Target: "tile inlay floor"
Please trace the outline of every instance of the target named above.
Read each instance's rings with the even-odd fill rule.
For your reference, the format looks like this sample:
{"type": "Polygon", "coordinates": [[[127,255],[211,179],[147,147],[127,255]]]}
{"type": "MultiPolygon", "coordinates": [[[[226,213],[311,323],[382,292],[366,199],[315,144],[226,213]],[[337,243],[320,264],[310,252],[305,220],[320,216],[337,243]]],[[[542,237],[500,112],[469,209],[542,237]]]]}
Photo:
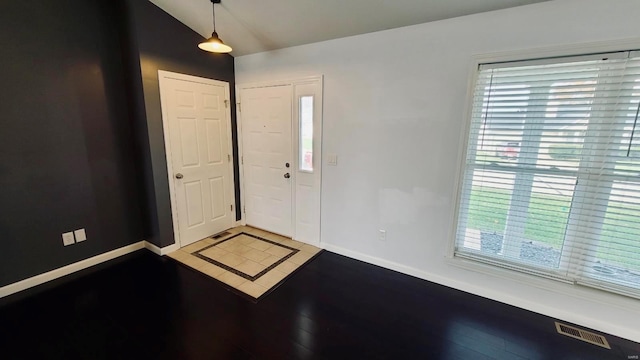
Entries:
{"type": "Polygon", "coordinates": [[[203,239],[170,254],[168,256],[188,266],[220,281],[256,299],[262,296],[281,282],[301,266],[310,260],[321,251],[319,248],[258,229],[244,226],[231,229],[219,235],[203,239]]]}

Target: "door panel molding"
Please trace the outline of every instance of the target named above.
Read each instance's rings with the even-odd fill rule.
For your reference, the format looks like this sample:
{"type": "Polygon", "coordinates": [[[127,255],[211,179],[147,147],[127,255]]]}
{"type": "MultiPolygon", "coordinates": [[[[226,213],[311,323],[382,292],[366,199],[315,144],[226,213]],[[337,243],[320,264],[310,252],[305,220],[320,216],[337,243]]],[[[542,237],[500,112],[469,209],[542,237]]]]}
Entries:
{"type": "MultiPolygon", "coordinates": [[[[167,175],[169,187],[174,238],[175,244],[180,247],[187,245],[181,238],[178,213],[177,192],[174,176],[174,167],[172,155],[182,156],[182,149],[172,149],[171,140],[171,125],[169,121],[169,104],[171,99],[167,91],[172,80],[185,81],[198,84],[224,88],[224,97],[221,104],[229,104],[230,94],[230,86],[228,82],[210,79],[189,75],[160,70],[158,72],[161,101],[162,119],[164,138],[165,152],[167,164],[167,175]]],[[[229,176],[229,184],[224,184],[227,188],[223,195],[226,201],[224,205],[224,211],[228,213],[231,218],[230,226],[236,225],[235,211],[229,212],[228,203],[232,209],[236,208],[234,189],[235,182],[233,165],[234,161],[233,156],[231,113],[230,105],[223,110],[227,128],[226,134],[219,134],[227,137],[227,148],[211,148],[210,144],[193,144],[197,148],[201,146],[208,146],[203,153],[207,156],[198,159],[197,163],[206,163],[211,164],[211,155],[216,159],[220,156],[222,161],[228,156],[228,165],[227,172],[229,176]]],[[[203,108],[215,110],[212,100],[203,96],[203,108]]],[[[217,210],[211,204],[206,204],[211,206],[212,218],[217,210]]],[[[206,136],[210,138],[209,126],[205,127],[206,136]]],[[[213,199],[211,195],[209,199],[202,199],[211,203],[213,199]]],[[[210,183],[201,185],[211,188],[210,183]]],[[[217,132],[221,131],[218,126],[217,132]]],[[[212,163],[220,163],[216,161],[212,163]]]]}

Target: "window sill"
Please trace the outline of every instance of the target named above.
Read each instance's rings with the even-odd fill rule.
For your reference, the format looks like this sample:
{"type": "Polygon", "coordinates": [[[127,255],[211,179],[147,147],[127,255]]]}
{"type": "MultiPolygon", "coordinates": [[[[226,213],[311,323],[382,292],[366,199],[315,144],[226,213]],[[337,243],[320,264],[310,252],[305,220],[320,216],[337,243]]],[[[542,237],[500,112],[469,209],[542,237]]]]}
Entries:
{"type": "Polygon", "coordinates": [[[533,287],[582,300],[590,301],[608,306],[613,306],[626,311],[640,313],[640,302],[634,298],[586,286],[554,280],[520,272],[519,271],[506,269],[485,264],[471,260],[450,256],[446,256],[446,264],[466,270],[487,275],[497,279],[502,279],[519,283],[528,286],[533,287]]]}

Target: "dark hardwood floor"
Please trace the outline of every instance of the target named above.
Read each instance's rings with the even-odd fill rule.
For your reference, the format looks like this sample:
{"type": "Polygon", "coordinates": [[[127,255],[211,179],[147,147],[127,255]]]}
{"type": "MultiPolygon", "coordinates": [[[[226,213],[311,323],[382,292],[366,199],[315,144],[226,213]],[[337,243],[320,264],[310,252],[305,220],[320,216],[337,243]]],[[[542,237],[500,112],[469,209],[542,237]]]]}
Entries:
{"type": "Polygon", "coordinates": [[[229,290],[223,285],[168,258],[161,258],[143,250],[70,281],[58,281],[55,287],[3,299],[0,306],[0,359],[366,359],[592,359],[596,360],[625,359],[640,354],[639,344],[607,335],[613,349],[608,350],[556,334],[553,319],[327,252],[321,254],[257,304],[229,290]]]}

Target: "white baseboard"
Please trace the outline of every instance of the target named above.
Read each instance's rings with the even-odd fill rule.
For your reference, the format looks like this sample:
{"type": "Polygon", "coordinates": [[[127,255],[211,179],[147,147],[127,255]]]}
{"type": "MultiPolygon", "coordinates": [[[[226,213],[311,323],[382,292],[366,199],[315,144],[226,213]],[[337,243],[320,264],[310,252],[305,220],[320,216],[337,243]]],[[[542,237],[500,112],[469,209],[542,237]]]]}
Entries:
{"type": "Polygon", "coordinates": [[[13,283],[0,288],[0,298],[19,292],[73,273],[93,266],[139,250],[145,247],[145,241],[141,241],[136,243],[85,259],[69,265],[13,283]]]}
{"type": "Polygon", "coordinates": [[[428,273],[415,268],[379,258],[371,256],[329,244],[321,243],[322,248],[335,253],[412,276],[435,283],[479,296],[534,312],[554,318],[572,322],[576,324],[598,330],[613,335],[633,341],[640,342],[640,330],[620,326],[610,323],[601,321],[585,316],[584,317],[549,306],[508,294],[509,293],[500,292],[476,285],[428,273]]]}
{"type": "Polygon", "coordinates": [[[179,245],[174,243],[175,244],[165,247],[161,248],[147,241],[144,241],[144,247],[149,250],[153,252],[157,255],[162,256],[177,250],[181,247],[179,245]]]}

